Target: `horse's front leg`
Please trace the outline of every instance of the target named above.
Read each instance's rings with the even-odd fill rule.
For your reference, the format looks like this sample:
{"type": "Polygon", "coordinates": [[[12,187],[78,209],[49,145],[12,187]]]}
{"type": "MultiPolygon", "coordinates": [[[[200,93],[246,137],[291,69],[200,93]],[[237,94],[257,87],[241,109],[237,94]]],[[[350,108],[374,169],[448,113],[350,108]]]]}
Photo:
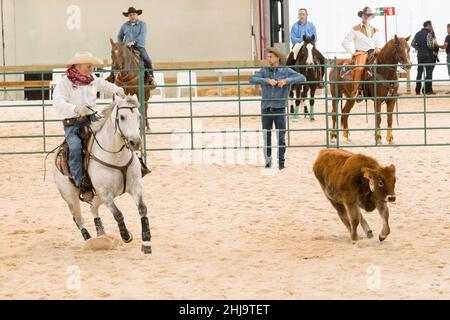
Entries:
{"type": "Polygon", "coordinates": [[[310,102],[309,100],[310,106],[310,120],[313,121],[315,120],[314,113],[315,96],[315,92],[317,87],[317,85],[312,85],[310,89],[310,102]]]}
{"type": "Polygon", "coordinates": [[[380,129],[379,131],[381,124],[381,120],[382,120],[380,112],[381,112],[381,108],[382,102],[379,98],[374,106],[376,114],[376,125],[375,136],[377,144],[381,144],[382,142],[382,135],[380,129]]]}
{"type": "Polygon", "coordinates": [[[393,116],[392,111],[393,113],[396,102],[396,99],[389,99],[387,103],[387,111],[388,113],[387,118],[387,122],[388,128],[386,138],[389,144],[393,144],[394,142],[393,129],[392,131],[393,116]]]}
{"type": "Polygon", "coordinates": [[[309,86],[307,85],[303,85],[303,89],[301,95],[301,102],[304,103],[304,117],[306,118],[309,113],[306,103],[307,95],[308,97],[309,86]]]}
{"type": "Polygon", "coordinates": [[[98,237],[104,235],[105,233],[104,227],[101,219],[99,216],[99,206],[101,205],[101,201],[99,197],[97,196],[98,197],[94,197],[94,199],[91,205],[90,210],[92,214],[94,217],[94,222],[96,229],[97,235],[98,237]]]}
{"type": "Polygon", "coordinates": [[[149,122],[147,116],[148,118],[148,102],[145,102],[144,111],[145,120],[146,126],[146,131],[150,131],[150,127],[149,122]]]}
{"type": "Polygon", "coordinates": [[[295,85],[293,85],[290,90],[289,92],[290,104],[290,114],[294,114],[294,89],[295,85]]]}
{"type": "MultiPolygon", "coordinates": [[[[336,114],[338,105],[340,100],[334,99],[332,101],[332,114],[333,130],[330,131],[330,138],[333,143],[337,137],[337,134],[335,130],[336,128],[336,122],[337,118],[336,114]]],[[[334,95],[333,98],[336,98],[334,95]]]]}
{"type": "Polygon", "coordinates": [[[302,101],[301,98],[301,93],[302,85],[295,85],[295,94],[296,98],[295,103],[294,118],[298,118],[299,114],[299,107],[302,101]]]}
{"type": "Polygon", "coordinates": [[[342,125],[342,129],[344,129],[343,134],[344,138],[345,138],[348,140],[350,140],[350,136],[349,138],[350,133],[348,129],[348,120],[350,112],[355,104],[355,100],[354,99],[350,99],[348,100],[347,100],[344,107],[342,111],[342,116],[341,121],[342,125]]]}
{"type": "Polygon", "coordinates": [[[151,234],[149,225],[149,221],[147,215],[147,207],[143,199],[143,195],[142,188],[138,188],[141,190],[133,194],[133,198],[137,207],[138,207],[139,213],[141,217],[142,233],[142,244],[141,249],[145,254],[149,254],[152,253],[151,244],[151,234]]]}
{"type": "Polygon", "coordinates": [[[128,231],[125,224],[123,215],[114,202],[113,197],[111,194],[107,194],[106,196],[102,197],[105,203],[105,204],[112,213],[118,225],[118,226],[122,240],[126,243],[132,242],[133,238],[132,233],[128,231]]]}

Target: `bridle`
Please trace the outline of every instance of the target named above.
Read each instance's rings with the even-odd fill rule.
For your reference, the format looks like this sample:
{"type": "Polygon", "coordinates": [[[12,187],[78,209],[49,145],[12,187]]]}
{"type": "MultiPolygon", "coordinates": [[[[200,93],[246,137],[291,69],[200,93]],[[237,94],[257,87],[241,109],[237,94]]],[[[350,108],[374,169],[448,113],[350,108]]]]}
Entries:
{"type": "Polygon", "coordinates": [[[121,70],[118,74],[117,81],[119,86],[125,86],[131,83],[137,82],[138,78],[139,78],[139,74],[137,74],[130,78],[124,70],[123,70],[125,62],[124,54],[124,50],[131,50],[130,48],[124,47],[120,44],[116,44],[117,49],[112,49],[113,50],[112,55],[112,63],[113,61],[112,69],[121,70]],[[114,60],[117,60],[121,63],[115,63],[114,60]],[[116,50],[119,52],[117,53],[113,52],[116,50]]]}
{"type": "Polygon", "coordinates": [[[320,72],[320,67],[316,66],[315,62],[315,58],[314,53],[315,46],[313,44],[313,50],[311,50],[313,65],[306,65],[306,60],[305,63],[300,63],[301,57],[304,57],[303,51],[306,50],[306,44],[304,44],[301,49],[298,56],[297,62],[300,62],[297,64],[302,66],[301,68],[305,69],[307,73],[307,71],[312,70],[314,74],[314,77],[318,77],[318,72],[320,72]]]}
{"type": "MultiPolygon", "coordinates": [[[[115,118],[114,122],[115,126],[115,133],[119,129],[120,136],[123,142],[123,144],[118,151],[110,151],[104,148],[99,142],[96,137],[96,135],[90,127],[88,126],[90,132],[92,133],[94,140],[101,149],[106,152],[112,154],[116,154],[120,152],[125,148],[130,150],[130,158],[128,162],[123,166],[119,166],[112,164],[106,162],[98,158],[91,153],[87,149],[86,152],[88,157],[105,166],[111,168],[118,170],[121,172],[123,179],[123,185],[122,194],[125,193],[126,189],[127,172],[129,167],[133,161],[134,155],[130,148],[129,143],[122,131],[120,127],[119,118],[119,113],[118,115],[120,109],[128,109],[133,112],[133,109],[137,109],[137,106],[127,106],[119,107],[121,106],[116,106],[115,118]]],[[[97,114],[96,110],[94,114],[97,114]]]]}
{"type": "MultiPolygon", "coordinates": [[[[127,139],[123,133],[120,127],[119,119],[119,115],[118,113],[120,109],[128,109],[132,111],[132,113],[134,109],[138,109],[137,105],[132,107],[128,106],[117,106],[116,109],[114,123],[115,127],[115,131],[116,133],[118,129],[119,130],[120,136],[123,142],[123,144],[119,150],[115,151],[111,151],[104,148],[99,142],[96,137],[95,133],[89,125],[88,128],[89,132],[93,135],[94,139],[94,140],[101,149],[106,152],[112,154],[116,154],[120,152],[125,148],[130,149],[129,143],[127,139]]],[[[93,113],[94,114],[101,118],[103,118],[103,116],[99,115],[97,111],[96,111],[90,107],[88,107],[93,113]]]]}
{"type": "MultiPolygon", "coordinates": [[[[402,69],[407,63],[402,59],[402,55],[400,54],[404,49],[403,45],[400,42],[395,45],[395,56],[397,63],[403,64],[402,69]]],[[[397,66],[386,66],[382,68],[385,68],[397,71],[397,66]]],[[[377,59],[377,63],[381,64],[385,64],[382,61],[381,62],[378,55],[377,59]]]]}

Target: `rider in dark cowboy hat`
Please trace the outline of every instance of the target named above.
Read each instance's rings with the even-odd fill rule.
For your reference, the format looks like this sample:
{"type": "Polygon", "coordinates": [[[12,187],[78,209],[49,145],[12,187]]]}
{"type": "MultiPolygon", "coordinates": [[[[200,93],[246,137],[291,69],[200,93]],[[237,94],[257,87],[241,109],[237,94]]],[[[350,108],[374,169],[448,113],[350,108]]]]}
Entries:
{"type": "MultiPolygon", "coordinates": [[[[153,78],[153,69],[152,62],[145,48],[145,45],[147,33],[147,27],[146,23],[138,19],[138,16],[142,14],[142,9],[136,9],[133,7],[129,7],[127,12],[121,12],[124,16],[129,18],[129,21],[125,22],[121,27],[116,39],[120,42],[125,42],[128,47],[137,50],[140,54],[143,60],[145,68],[150,70],[146,70],[145,75],[145,83],[149,83],[153,87],[157,86],[153,78]]],[[[107,80],[113,82],[113,74],[107,80]]]]}

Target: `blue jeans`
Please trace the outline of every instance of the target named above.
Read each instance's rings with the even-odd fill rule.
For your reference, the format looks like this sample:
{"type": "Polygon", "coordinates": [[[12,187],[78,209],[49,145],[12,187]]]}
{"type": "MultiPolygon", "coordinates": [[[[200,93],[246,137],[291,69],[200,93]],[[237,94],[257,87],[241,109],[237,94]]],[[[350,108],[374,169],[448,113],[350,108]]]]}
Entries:
{"type": "Polygon", "coordinates": [[[152,77],[153,77],[153,69],[152,62],[145,48],[143,47],[138,47],[134,46],[134,50],[135,48],[140,54],[142,58],[144,63],[144,67],[147,69],[150,69],[149,72],[152,77]]]}
{"type": "MultiPolygon", "coordinates": [[[[82,141],[78,134],[81,128],[89,124],[89,121],[78,121],[72,126],[68,127],[64,126],[65,137],[68,144],[69,150],[69,166],[70,172],[74,179],[76,185],[79,186],[84,173],[83,170],[83,160],[82,145],[82,141]]],[[[97,121],[98,119],[96,115],[90,115],[90,121],[97,121]]]]}
{"type": "Polygon", "coordinates": [[[286,119],[285,108],[279,108],[272,111],[268,109],[262,109],[262,123],[264,143],[264,153],[266,164],[270,163],[272,159],[271,153],[272,155],[271,131],[274,123],[278,134],[278,154],[279,164],[285,162],[285,154],[286,148],[285,141],[286,123],[286,119]]]}

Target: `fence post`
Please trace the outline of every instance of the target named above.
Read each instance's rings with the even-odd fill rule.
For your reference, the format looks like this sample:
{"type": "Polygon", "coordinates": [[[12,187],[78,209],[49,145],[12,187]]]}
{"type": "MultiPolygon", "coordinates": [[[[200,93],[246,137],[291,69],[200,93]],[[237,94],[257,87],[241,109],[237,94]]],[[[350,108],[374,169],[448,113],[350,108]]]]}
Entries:
{"type": "Polygon", "coordinates": [[[324,67],[325,73],[325,98],[325,113],[326,133],[326,147],[329,148],[329,130],[328,107],[329,100],[328,99],[328,72],[327,74],[328,61],[326,58],[324,63],[325,63],[324,67]]]}
{"type": "Polygon", "coordinates": [[[189,69],[189,94],[190,112],[190,124],[191,142],[191,150],[195,149],[194,148],[194,142],[193,123],[193,110],[192,91],[192,79],[191,77],[192,71],[193,70],[189,69]]]}
{"type": "Polygon", "coordinates": [[[426,76],[426,69],[428,65],[423,65],[423,70],[422,79],[424,79],[423,85],[421,91],[422,89],[423,95],[423,102],[424,120],[424,144],[427,145],[427,139],[426,120],[426,101],[427,99],[426,94],[426,90],[427,80],[425,74],[426,76]]]}
{"type": "Polygon", "coordinates": [[[145,85],[144,81],[145,77],[145,71],[144,66],[142,61],[140,61],[139,66],[139,82],[138,95],[141,109],[140,112],[142,116],[141,117],[141,136],[143,140],[142,146],[141,149],[141,154],[143,158],[145,163],[147,163],[146,142],[146,130],[145,125],[147,120],[147,116],[145,112],[145,85]]]}
{"type": "MultiPolygon", "coordinates": [[[[239,120],[238,118],[239,124],[239,145],[241,149],[242,147],[242,128],[241,109],[241,87],[240,72],[240,68],[239,66],[237,70],[238,72],[238,114],[239,120]]],[[[222,85],[222,83],[218,85],[221,87],[222,85]]]]}
{"type": "Polygon", "coordinates": [[[374,111],[375,131],[375,146],[378,146],[378,132],[377,127],[378,109],[377,84],[377,66],[375,63],[374,68],[374,78],[373,82],[374,88],[374,111]]]}
{"type": "Polygon", "coordinates": [[[43,134],[43,150],[45,154],[46,152],[46,132],[45,113],[45,93],[43,84],[44,82],[44,72],[41,72],[41,88],[42,106],[42,116],[43,134]]]}
{"type": "Polygon", "coordinates": [[[342,100],[339,96],[338,85],[338,75],[339,69],[337,63],[337,59],[335,55],[333,63],[335,69],[334,90],[333,102],[334,104],[334,99],[337,99],[335,114],[336,120],[336,148],[339,149],[340,133],[339,128],[340,130],[339,113],[339,106],[342,102],[342,100]]]}

